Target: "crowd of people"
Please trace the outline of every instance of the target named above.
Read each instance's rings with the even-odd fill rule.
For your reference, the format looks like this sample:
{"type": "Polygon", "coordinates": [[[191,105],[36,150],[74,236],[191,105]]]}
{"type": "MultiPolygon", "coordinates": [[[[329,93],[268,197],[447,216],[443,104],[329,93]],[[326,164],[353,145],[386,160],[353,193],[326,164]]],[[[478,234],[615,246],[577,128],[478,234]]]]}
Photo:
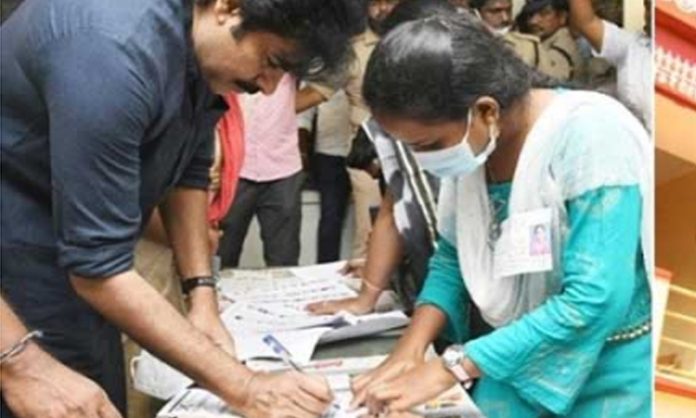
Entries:
{"type": "Polygon", "coordinates": [[[353,380],[354,406],[367,405],[370,414],[401,414],[460,382],[487,417],[587,416],[649,417],[651,408],[650,278],[652,271],[652,181],[651,172],[652,90],[650,1],[645,0],[646,27],[636,34],[598,16],[589,0],[527,0],[515,14],[512,0],[82,0],[24,0],[2,24],[1,253],[2,417],[127,417],[124,345],[141,345],[249,417],[319,417],[332,401],[324,378],[296,372],[274,374],[253,372],[235,359],[234,341],[219,318],[214,270],[237,267],[252,218],[258,219],[266,266],[291,266],[299,264],[302,192],[309,174],[320,197],[320,217],[316,236],[317,262],[339,261],[344,221],[350,209],[355,220],[347,272],[362,278],[357,297],[313,303],[306,309],[315,314],[372,312],[383,291],[393,287],[412,319],[385,363],[353,380]],[[434,343],[440,355],[426,362],[425,350],[434,343]]]}

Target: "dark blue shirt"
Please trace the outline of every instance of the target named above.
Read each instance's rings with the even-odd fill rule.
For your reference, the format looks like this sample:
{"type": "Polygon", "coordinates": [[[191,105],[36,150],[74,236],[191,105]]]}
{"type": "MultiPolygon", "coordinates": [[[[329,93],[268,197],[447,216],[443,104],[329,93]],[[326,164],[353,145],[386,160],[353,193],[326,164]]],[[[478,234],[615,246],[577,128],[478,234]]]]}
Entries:
{"type": "MultiPolygon", "coordinates": [[[[177,186],[206,188],[213,149],[213,127],[225,108],[220,98],[212,94],[200,76],[189,39],[191,0],[26,0],[1,27],[1,63],[2,115],[0,154],[2,171],[0,209],[3,291],[16,290],[34,279],[65,287],[69,273],[92,278],[108,277],[133,267],[133,249],[147,216],[169,190],[177,186]]],[[[25,298],[15,296],[13,302],[21,304],[25,298]]]]}

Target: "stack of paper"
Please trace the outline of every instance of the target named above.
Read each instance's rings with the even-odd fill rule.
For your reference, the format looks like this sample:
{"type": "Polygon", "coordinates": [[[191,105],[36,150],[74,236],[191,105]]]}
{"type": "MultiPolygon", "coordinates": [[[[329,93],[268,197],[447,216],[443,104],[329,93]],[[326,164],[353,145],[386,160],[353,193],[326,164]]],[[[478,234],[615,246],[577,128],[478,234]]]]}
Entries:
{"type": "MultiPolygon", "coordinates": [[[[332,315],[311,315],[305,308],[308,303],[357,296],[356,291],[350,288],[339,271],[343,262],[289,269],[229,270],[221,272],[221,295],[227,302],[226,307],[221,315],[222,321],[234,337],[237,355],[240,361],[279,358],[262,340],[266,335],[271,334],[289,351],[296,362],[303,364],[309,362],[317,344],[369,335],[405,326],[408,322],[408,317],[400,311],[396,310],[359,316],[343,313],[332,315]]],[[[161,399],[168,399],[192,382],[188,378],[148,353],[144,351],[131,364],[134,385],[138,390],[161,399]]]]}
{"type": "MultiPolygon", "coordinates": [[[[405,326],[408,322],[407,316],[399,310],[356,316],[344,312],[333,315],[312,315],[305,309],[308,304],[321,301],[354,297],[358,294],[347,285],[339,272],[342,262],[300,268],[253,271],[239,271],[223,272],[221,290],[225,298],[230,302],[222,315],[222,320],[234,336],[240,360],[245,359],[262,345],[261,340],[266,334],[272,334],[280,340],[295,341],[286,347],[298,362],[308,361],[317,343],[330,342],[375,334],[384,331],[405,326]]],[[[258,355],[264,356],[269,354],[265,351],[258,355]]]]}

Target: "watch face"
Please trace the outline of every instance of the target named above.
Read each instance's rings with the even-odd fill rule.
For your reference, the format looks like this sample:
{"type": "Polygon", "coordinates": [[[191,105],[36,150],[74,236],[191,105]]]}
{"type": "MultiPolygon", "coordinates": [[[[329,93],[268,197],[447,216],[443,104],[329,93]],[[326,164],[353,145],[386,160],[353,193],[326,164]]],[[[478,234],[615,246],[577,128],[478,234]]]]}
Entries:
{"type": "Polygon", "coordinates": [[[452,346],[447,348],[443,354],[443,360],[448,367],[452,367],[456,365],[461,362],[462,358],[464,357],[464,353],[456,346],[452,346]]]}

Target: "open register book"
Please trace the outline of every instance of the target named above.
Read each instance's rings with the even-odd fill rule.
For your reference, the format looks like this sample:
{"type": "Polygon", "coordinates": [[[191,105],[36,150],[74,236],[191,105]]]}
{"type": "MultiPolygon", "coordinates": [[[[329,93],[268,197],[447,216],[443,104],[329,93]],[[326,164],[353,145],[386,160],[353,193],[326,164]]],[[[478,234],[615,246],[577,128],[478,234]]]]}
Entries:
{"type": "MultiPolygon", "coordinates": [[[[323,418],[358,418],[366,413],[365,409],[360,408],[351,412],[348,407],[352,398],[352,394],[350,390],[350,378],[354,375],[375,367],[386,357],[383,356],[374,356],[370,357],[327,360],[312,362],[305,366],[306,371],[312,373],[320,373],[326,377],[334,393],[334,402],[325,414],[323,418]]],[[[164,406],[157,414],[157,418],[237,418],[240,417],[227,407],[223,401],[205,390],[197,388],[182,390],[164,406]]],[[[474,404],[467,393],[457,384],[446,392],[423,405],[416,407],[412,412],[419,416],[430,417],[442,417],[484,418],[474,404]]],[[[276,370],[280,368],[278,363],[254,362],[249,366],[258,370],[276,370]]]]}

